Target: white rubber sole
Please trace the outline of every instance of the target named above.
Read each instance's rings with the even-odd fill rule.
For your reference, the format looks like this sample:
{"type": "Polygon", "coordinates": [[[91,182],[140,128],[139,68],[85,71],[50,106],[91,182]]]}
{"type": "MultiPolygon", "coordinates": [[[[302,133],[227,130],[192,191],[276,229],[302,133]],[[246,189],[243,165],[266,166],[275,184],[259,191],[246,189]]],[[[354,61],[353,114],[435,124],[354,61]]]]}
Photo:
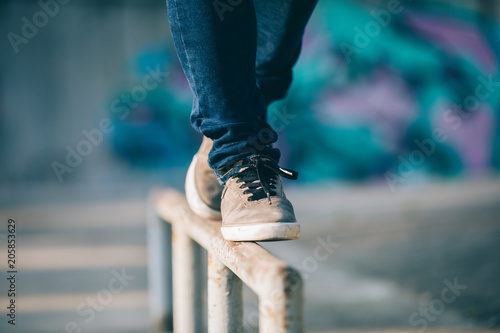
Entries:
{"type": "Polygon", "coordinates": [[[300,235],[300,225],[296,222],[267,222],[260,224],[253,224],[238,226],[231,226],[221,227],[221,233],[226,240],[235,241],[270,241],[291,240],[298,239],[300,235]]]}
{"type": "Polygon", "coordinates": [[[209,219],[214,220],[222,220],[221,212],[210,207],[205,203],[203,201],[199,195],[195,185],[194,172],[195,166],[199,155],[195,154],[187,172],[185,184],[185,189],[187,201],[190,207],[198,216],[209,219]]]}

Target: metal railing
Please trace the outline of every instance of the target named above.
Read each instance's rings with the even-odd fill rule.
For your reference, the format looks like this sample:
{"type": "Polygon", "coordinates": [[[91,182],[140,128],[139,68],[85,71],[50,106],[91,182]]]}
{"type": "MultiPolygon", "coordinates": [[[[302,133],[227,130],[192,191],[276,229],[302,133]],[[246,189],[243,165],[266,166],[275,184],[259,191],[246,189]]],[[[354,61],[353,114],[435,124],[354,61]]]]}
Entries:
{"type": "Polygon", "coordinates": [[[233,242],[224,240],[220,232],[220,222],[205,220],[191,211],[183,194],[173,190],[154,191],[150,197],[148,219],[149,281],[150,309],[155,329],[162,331],[173,328],[176,333],[192,333],[202,331],[205,327],[202,303],[203,290],[202,286],[203,268],[201,247],[208,251],[207,282],[208,331],[213,333],[236,332],[243,332],[243,315],[242,282],[255,292],[259,300],[259,331],[264,333],[303,332],[302,280],[300,274],[293,268],[274,256],[254,242],[233,242]]]}

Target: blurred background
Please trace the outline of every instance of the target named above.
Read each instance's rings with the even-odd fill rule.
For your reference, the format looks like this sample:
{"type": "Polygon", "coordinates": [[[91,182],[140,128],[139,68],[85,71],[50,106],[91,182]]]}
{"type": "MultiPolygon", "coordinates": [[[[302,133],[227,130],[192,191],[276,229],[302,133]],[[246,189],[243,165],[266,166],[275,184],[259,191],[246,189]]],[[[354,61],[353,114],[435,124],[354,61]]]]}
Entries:
{"type": "MultiPolygon", "coordinates": [[[[301,241],[263,245],[301,270],[306,280],[306,324],[309,331],[384,328],[420,329],[442,327],[481,329],[500,328],[500,173],[500,6],[494,1],[385,1],[321,0],[304,35],[303,48],[288,97],[270,107],[269,120],[278,132],[283,166],[300,171],[299,181],[286,184],[303,228],[301,241]],[[329,240],[337,245],[325,261],[314,259],[314,250],[329,240]],[[443,290],[457,284],[464,287],[452,302],[441,301],[443,290]]],[[[152,187],[173,187],[183,191],[184,174],[202,139],[190,126],[191,92],[179,66],[169,30],[165,2],[149,0],[43,0],[1,1],[0,6],[1,53],[0,58],[0,255],[1,263],[0,306],[7,305],[6,261],[7,218],[16,219],[19,257],[17,330],[27,332],[62,332],[80,329],[85,332],[136,332],[148,330],[146,254],[146,195],[152,187]],[[110,280],[125,270],[130,277],[121,293],[105,293],[110,280]]],[[[255,296],[246,293],[245,329],[251,333],[257,329],[255,296]]],[[[1,332],[15,332],[2,314],[1,332]]]]}

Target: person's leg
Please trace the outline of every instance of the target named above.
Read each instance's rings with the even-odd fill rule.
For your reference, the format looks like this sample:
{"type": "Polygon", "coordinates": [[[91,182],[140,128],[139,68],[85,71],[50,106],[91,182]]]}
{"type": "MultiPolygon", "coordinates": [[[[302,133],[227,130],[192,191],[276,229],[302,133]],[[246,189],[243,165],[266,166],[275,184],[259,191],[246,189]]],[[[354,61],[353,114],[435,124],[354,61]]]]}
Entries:
{"type": "MultiPolygon", "coordinates": [[[[194,101],[191,119],[193,127],[214,141],[208,159],[209,164],[217,172],[224,187],[221,196],[222,234],[228,240],[247,241],[294,239],[299,237],[300,227],[296,221],[292,206],[284,194],[281,177],[296,179],[297,173],[278,167],[279,151],[271,146],[277,139],[277,135],[265,121],[266,101],[256,82],[257,23],[253,1],[237,0],[230,2],[233,7],[228,7],[222,2],[213,2],[201,0],[167,0],[170,22],[175,45],[180,60],[194,94],[194,101]]],[[[191,193],[201,192],[195,186],[202,181],[205,169],[201,164],[202,160],[207,163],[200,151],[192,162],[193,170],[186,180],[186,188],[193,184],[191,193]]],[[[216,207],[212,206],[207,215],[215,216],[216,207]]]]}
{"type": "Polygon", "coordinates": [[[268,105],[274,101],[284,98],[289,87],[292,81],[292,68],[295,64],[300,53],[303,34],[307,23],[318,0],[254,0],[254,4],[256,12],[258,32],[258,38],[256,62],[256,72],[257,84],[263,94],[268,105]]]}
{"type": "Polygon", "coordinates": [[[209,155],[209,164],[215,170],[256,153],[252,143],[258,136],[265,136],[266,145],[260,146],[258,153],[268,157],[278,162],[280,151],[270,146],[277,140],[277,135],[263,119],[266,112],[266,105],[262,94],[256,85],[255,70],[257,39],[257,26],[253,2],[245,0],[230,2],[235,6],[223,5],[227,3],[199,0],[167,0],[168,14],[175,46],[181,63],[194,95],[194,99],[191,120],[193,127],[207,137],[213,140],[213,147],[209,155]]]}

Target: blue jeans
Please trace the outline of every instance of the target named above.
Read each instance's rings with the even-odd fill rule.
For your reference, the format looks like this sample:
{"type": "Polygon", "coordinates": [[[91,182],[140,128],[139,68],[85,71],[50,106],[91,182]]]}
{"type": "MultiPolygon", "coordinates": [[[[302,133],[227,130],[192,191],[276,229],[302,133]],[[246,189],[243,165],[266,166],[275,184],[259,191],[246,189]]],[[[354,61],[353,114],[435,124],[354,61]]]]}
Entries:
{"type": "Polygon", "coordinates": [[[209,156],[209,164],[219,177],[223,167],[237,160],[256,154],[267,156],[279,163],[280,151],[271,145],[277,140],[277,134],[266,121],[267,105],[276,100],[284,97],[292,81],[292,69],[299,56],[304,29],[316,4],[315,0],[167,0],[168,15],[175,47],[182,66],[194,95],[191,119],[192,126],[206,137],[213,139],[214,144],[209,156]]]}

